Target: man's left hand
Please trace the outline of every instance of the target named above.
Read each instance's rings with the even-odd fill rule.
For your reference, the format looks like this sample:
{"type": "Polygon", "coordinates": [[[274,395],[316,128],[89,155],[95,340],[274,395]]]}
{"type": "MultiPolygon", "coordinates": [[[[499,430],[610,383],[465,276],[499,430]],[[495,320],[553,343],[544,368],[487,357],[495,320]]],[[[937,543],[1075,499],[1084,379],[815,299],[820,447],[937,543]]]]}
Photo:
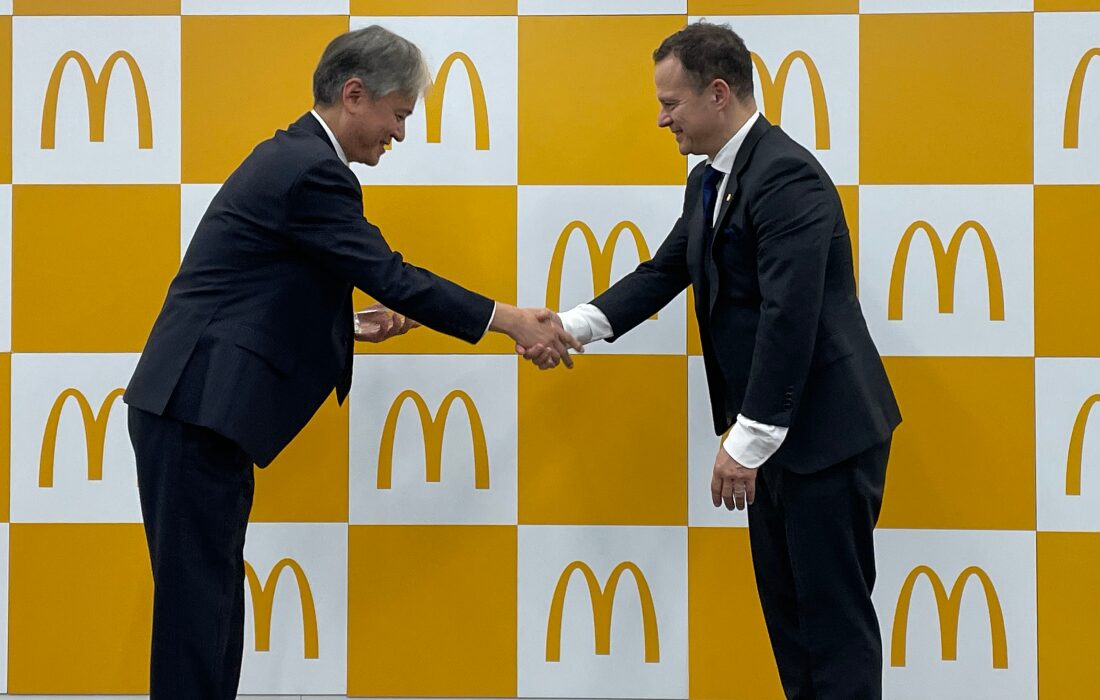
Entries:
{"type": "Polygon", "coordinates": [[[380,304],[375,304],[355,314],[358,324],[358,330],[355,334],[355,340],[377,343],[405,333],[421,325],[407,317],[392,311],[380,304]]]}
{"type": "Polygon", "coordinates": [[[744,510],[747,504],[751,506],[755,499],[755,483],[758,470],[742,466],[727,453],[724,448],[720,445],[714,466],[711,486],[713,506],[718,507],[724,502],[728,510],[744,510]]]}

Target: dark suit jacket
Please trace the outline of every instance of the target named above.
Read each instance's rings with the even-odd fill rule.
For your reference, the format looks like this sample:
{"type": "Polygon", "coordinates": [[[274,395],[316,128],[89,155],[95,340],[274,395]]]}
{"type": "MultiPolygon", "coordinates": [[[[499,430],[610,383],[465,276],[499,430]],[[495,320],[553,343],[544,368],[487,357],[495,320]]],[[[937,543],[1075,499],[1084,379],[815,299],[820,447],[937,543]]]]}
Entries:
{"type": "Polygon", "coordinates": [[[716,434],[732,426],[738,413],[765,424],[789,426],[788,436],[770,461],[804,474],[820,470],[886,440],[901,418],[879,355],[868,332],[856,294],[849,233],[836,189],[816,158],[760,115],[738,151],[712,236],[704,221],[701,190],[703,163],[693,169],[688,179],[682,215],[655,256],[591,302],[606,314],[616,337],[632,329],[670,301],[691,282],[693,286],[716,434]]]}
{"type": "Polygon", "coordinates": [[[363,217],[361,185],[351,170],[341,162],[320,123],[308,112],[283,132],[258,145],[223,185],[202,219],[151,332],[124,398],[133,407],[211,429],[237,442],[261,467],[269,463],[306,423],[334,388],[341,403],[350,387],[353,350],[352,287],[358,287],[383,304],[441,332],[475,343],[484,333],[494,307],[492,301],[409,264],[388,246],[378,229],[363,217]]]}

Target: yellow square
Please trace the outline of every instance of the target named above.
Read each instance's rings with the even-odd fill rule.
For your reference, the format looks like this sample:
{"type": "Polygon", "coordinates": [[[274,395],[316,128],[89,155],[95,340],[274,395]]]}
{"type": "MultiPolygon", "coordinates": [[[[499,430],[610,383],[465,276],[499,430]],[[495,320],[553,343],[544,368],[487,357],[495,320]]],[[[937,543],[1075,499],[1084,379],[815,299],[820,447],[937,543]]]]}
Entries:
{"type": "Polygon", "coordinates": [[[348,402],[340,405],[332,393],[303,430],[266,469],[256,469],[256,491],[250,522],[346,522],[348,517],[348,402]]]}
{"type": "Polygon", "coordinates": [[[773,0],[688,0],[688,15],[693,16],[751,15],[769,15],[802,14],[813,15],[836,14],[859,14],[859,0],[785,0],[780,3],[773,0]]]}
{"type": "Polygon", "coordinates": [[[8,522],[10,517],[10,441],[11,365],[11,355],[3,352],[0,356],[0,522],[8,522]]]}
{"type": "Polygon", "coordinates": [[[179,263],[180,192],[177,185],[130,185],[32,186],[14,185],[12,189],[12,350],[16,352],[141,352],[179,263]]]}
{"type": "Polygon", "coordinates": [[[12,149],[11,138],[12,126],[11,122],[12,108],[12,77],[10,68],[12,64],[12,20],[10,16],[0,17],[0,65],[7,66],[8,70],[0,71],[0,183],[10,183],[12,179],[12,149]]]}
{"type": "Polygon", "coordinates": [[[621,525],[687,525],[687,364],[685,356],[592,355],[577,358],[574,370],[541,371],[526,361],[520,365],[518,399],[519,519],[520,524],[621,525]]]}
{"type": "Polygon", "coordinates": [[[517,14],[517,0],[447,0],[443,3],[438,0],[351,0],[350,12],[352,16],[360,17],[399,16],[427,16],[434,15],[457,16],[505,16],[517,14]]]}
{"type": "Polygon", "coordinates": [[[387,696],[440,696],[514,697],[517,690],[517,529],[509,526],[352,526],[349,533],[348,628],[348,695],[387,696]]]}
{"type": "Polygon", "coordinates": [[[862,184],[1031,183],[1032,175],[1033,22],[1031,13],[960,13],[952,14],[899,14],[865,15],[860,18],[860,180],[862,184]],[[935,37],[933,50],[928,38],[935,37]]]}
{"type": "Polygon", "coordinates": [[[1100,606],[1096,606],[1096,593],[1100,586],[1100,533],[1063,533],[1041,532],[1037,534],[1036,551],[1039,698],[1083,698],[1092,696],[1100,683],[1100,666],[1094,662],[1100,650],[1096,630],[1100,625],[1100,606]]]}
{"type": "Polygon", "coordinates": [[[689,674],[689,697],[693,700],[780,700],[784,697],[759,601],[752,564],[748,530],[729,528],[690,528],[688,532],[689,674]],[[738,660],[737,667],[745,671],[732,678],[730,662],[734,657],[738,660]],[[731,618],[730,608],[736,601],[737,614],[731,618]],[[731,623],[737,632],[731,634],[731,623]]]}
{"type": "Polygon", "coordinates": [[[662,16],[598,16],[521,17],[519,21],[519,72],[518,105],[519,130],[518,173],[520,184],[683,184],[686,179],[686,164],[669,132],[656,126],[658,107],[654,91],[652,52],[664,38],[684,27],[684,15],[662,16]]]}
{"type": "Polygon", "coordinates": [[[141,524],[14,524],[10,526],[9,657],[8,691],[12,693],[105,694],[147,694],[152,610],[152,579],[144,532],[141,524]]]}
{"type": "Polygon", "coordinates": [[[186,183],[222,183],[256,145],[301,116],[312,106],[312,74],[324,48],[335,36],[348,30],[348,16],[184,16],[181,20],[181,78],[182,112],[181,119],[182,181],[186,183]]]}
{"type": "Polygon", "coordinates": [[[1100,326],[1090,320],[1090,309],[1100,293],[1100,279],[1095,270],[1095,262],[1100,256],[1100,210],[1095,206],[1100,194],[1100,186],[1040,186],[1035,188],[1034,238],[1035,292],[1035,351],[1037,356],[1100,357],[1100,326]]]}
{"type": "Polygon", "coordinates": [[[904,420],[894,434],[880,527],[895,528],[1032,530],[1035,526],[1034,360],[1030,358],[937,358],[895,357],[886,359],[886,365],[904,420]]]}
{"type": "Polygon", "coordinates": [[[14,0],[14,15],[48,16],[61,16],[84,15],[88,16],[131,15],[149,16],[158,15],[179,15],[181,10],[181,0],[14,0]]]}
{"type": "MultiPolygon", "coordinates": [[[[516,300],[516,235],[517,195],[514,186],[369,186],[363,188],[365,216],[379,227],[391,248],[402,253],[407,262],[424,268],[495,300],[514,304],[516,300]]],[[[503,334],[489,334],[475,346],[423,327],[380,344],[357,343],[356,352],[391,354],[414,353],[443,354],[470,353],[513,354],[515,345],[503,334]]],[[[362,309],[374,301],[357,289],[355,296],[356,309],[362,309]]]]}
{"type": "Polygon", "coordinates": [[[1035,0],[1034,9],[1037,12],[1083,12],[1100,10],[1100,0],[1035,0]]]}

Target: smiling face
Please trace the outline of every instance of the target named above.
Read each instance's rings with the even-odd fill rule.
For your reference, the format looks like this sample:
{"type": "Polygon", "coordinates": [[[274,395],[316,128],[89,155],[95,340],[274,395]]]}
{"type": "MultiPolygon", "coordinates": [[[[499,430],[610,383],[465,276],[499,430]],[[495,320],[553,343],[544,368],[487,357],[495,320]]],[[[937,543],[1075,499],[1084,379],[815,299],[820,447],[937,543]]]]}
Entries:
{"type": "Polygon", "coordinates": [[[657,98],[660,104],[657,125],[674,133],[681,155],[704,155],[713,157],[730,136],[726,109],[730,100],[729,90],[723,81],[717,80],[700,90],[685,72],[679,59],[671,55],[656,64],[654,74],[657,98]]]}
{"type": "Polygon", "coordinates": [[[392,92],[380,98],[374,98],[364,89],[357,79],[351,79],[344,91],[344,105],[346,112],[346,128],[340,141],[349,160],[372,166],[376,165],[385,152],[385,146],[404,139],[406,118],[412,113],[417,100],[416,96],[405,95],[399,92],[392,92]]]}

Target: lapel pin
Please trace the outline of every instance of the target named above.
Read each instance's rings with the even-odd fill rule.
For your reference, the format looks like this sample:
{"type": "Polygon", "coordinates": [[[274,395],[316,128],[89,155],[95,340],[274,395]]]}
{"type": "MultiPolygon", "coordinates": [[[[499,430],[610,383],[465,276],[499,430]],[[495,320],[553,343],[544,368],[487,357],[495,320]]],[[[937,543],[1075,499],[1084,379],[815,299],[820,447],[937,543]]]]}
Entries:
{"type": "Polygon", "coordinates": [[[726,197],[726,202],[730,202],[732,198],[732,194],[727,194],[726,197]]]}

